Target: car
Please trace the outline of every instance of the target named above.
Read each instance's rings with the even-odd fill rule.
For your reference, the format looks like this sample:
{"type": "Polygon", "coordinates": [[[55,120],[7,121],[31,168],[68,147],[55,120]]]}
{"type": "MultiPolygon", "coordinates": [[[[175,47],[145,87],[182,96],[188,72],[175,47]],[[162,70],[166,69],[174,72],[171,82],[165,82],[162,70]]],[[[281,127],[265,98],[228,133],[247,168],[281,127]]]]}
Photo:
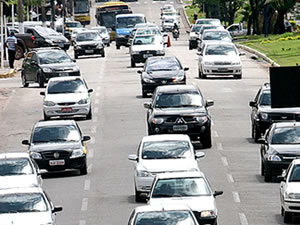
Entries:
{"type": "Polygon", "coordinates": [[[176,10],[174,11],[170,10],[172,11],[164,11],[161,16],[160,19],[163,20],[166,18],[168,18],[172,17],[177,19],[178,21],[179,19],[179,15],[176,10]]]}
{"type": "Polygon", "coordinates": [[[49,82],[49,79],[53,77],[68,76],[80,76],[80,70],[73,59],[68,55],[65,51],[58,48],[40,48],[31,51],[27,54],[22,64],[21,78],[23,87],[27,87],[33,83],[38,83],[40,87],[44,87],[45,83],[49,82]]]}
{"type": "Polygon", "coordinates": [[[75,30],[82,27],[81,23],[77,21],[66,21],[64,24],[65,28],[64,33],[65,37],[69,39],[70,41],[71,37],[73,30],[75,30]]]}
{"type": "Polygon", "coordinates": [[[180,22],[178,18],[176,17],[168,17],[170,16],[166,17],[162,20],[162,30],[165,32],[171,32],[173,30],[175,22],[177,25],[179,29],[180,27],[180,22]]]}
{"type": "Polygon", "coordinates": [[[211,29],[207,29],[209,30],[204,30],[203,34],[202,34],[198,44],[199,44],[198,49],[201,50],[205,44],[217,41],[222,41],[230,43],[232,43],[232,38],[230,34],[227,30],[221,30],[215,29],[217,30],[211,29]]]}
{"type": "Polygon", "coordinates": [[[90,136],[83,136],[77,123],[73,120],[56,120],[52,121],[40,121],[35,124],[33,128],[30,140],[23,140],[22,145],[29,145],[28,150],[31,157],[37,164],[40,169],[45,169],[49,171],[57,171],[69,169],[78,169],[81,175],[87,174],[87,161],[86,156],[87,152],[86,141],[90,140],[90,136]]]}
{"type": "Polygon", "coordinates": [[[77,29],[73,28],[72,30],[71,37],[71,41],[74,46],[74,42],[76,38],[77,34],[87,30],[87,28],[82,28],[84,27],[80,28],[75,28],[77,29]]]}
{"type": "Polygon", "coordinates": [[[279,176],[282,172],[283,169],[287,169],[292,160],[300,156],[300,122],[279,122],[277,123],[273,123],[270,127],[266,132],[263,138],[261,138],[258,140],[261,144],[260,148],[261,170],[261,175],[264,176],[264,181],[268,182],[272,180],[272,178],[279,176]]]}
{"type": "Polygon", "coordinates": [[[169,4],[167,4],[160,8],[161,10],[161,15],[162,15],[166,12],[177,12],[174,6],[169,4]]]}
{"type": "Polygon", "coordinates": [[[199,55],[198,64],[198,74],[199,78],[204,79],[209,75],[220,76],[229,76],[233,75],[237,79],[242,79],[242,63],[240,57],[243,54],[239,52],[235,45],[232,43],[217,41],[218,42],[213,42],[205,44],[201,50],[201,51],[197,53],[199,55]]]}
{"type": "Polygon", "coordinates": [[[136,207],[132,212],[129,219],[128,225],[134,225],[157,224],[169,224],[168,220],[173,225],[182,225],[180,224],[199,225],[193,213],[189,207],[185,205],[179,204],[161,204],[159,205],[148,205],[136,207]]]}
{"type": "Polygon", "coordinates": [[[59,206],[55,207],[50,199],[46,193],[39,187],[29,187],[25,188],[15,188],[0,190],[0,218],[1,224],[51,224],[56,225],[56,213],[62,211],[63,208],[59,206]]]}
{"type": "Polygon", "coordinates": [[[200,170],[196,159],[202,158],[205,154],[203,152],[199,152],[195,153],[194,149],[189,137],[186,135],[180,135],[173,134],[169,135],[159,135],[145,136],[140,143],[138,149],[137,155],[129,155],[128,158],[130,160],[136,162],[135,167],[134,179],[135,193],[135,198],[137,202],[142,200],[141,193],[149,193],[152,184],[155,176],[157,174],[165,172],[194,171],[198,171],[200,170]]]}
{"type": "Polygon", "coordinates": [[[22,152],[16,152],[12,153],[0,153],[0,189],[16,188],[25,187],[35,187],[42,186],[42,179],[37,165],[31,158],[28,153],[22,152]]]}
{"type": "Polygon", "coordinates": [[[202,26],[201,24],[194,24],[192,27],[190,32],[189,33],[189,50],[191,50],[197,48],[198,44],[198,38],[200,30],[202,26]]]}
{"type": "Polygon", "coordinates": [[[300,200],[299,202],[300,196],[300,159],[294,159],[289,166],[287,170],[283,170],[281,178],[282,180],[280,184],[280,190],[281,210],[281,214],[284,218],[284,222],[287,223],[291,223],[292,217],[300,214],[300,200]]]}
{"type": "Polygon", "coordinates": [[[43,110],[44,120],[48,120],[52,117],[61,116],[85,116],[88,120],[92,119],[92,110],[90,94],[94,89],[89,89],[85,81],[82,77],[59,77],[57,78],[51,78],[45,92],[39,93],[44,96],[43,103],[43,110]]]}
{"type": "Polygon", "coordinates": [[[25,31],[25,33],[28,33],[34,36],[34,43],[36,48],[41,47],[57,47],[57,46],[63,49],[64,50],[68,50],[70,46],[70,43],[68,39],[61,34],[50,28],[38,26],[34,26],[36,27],[24,27],[25,31]]]}
{"type": "Polygon", "coordinates": [[[162,36],[159,36],[151,34],[149,35],[143,35],[135,36],[129,49],[131,61],[131,67],[135,67],[137,62],[138,63],[143,63],[145,62],[147,58],[154,56],[163,56],[165,55],[165,51],[164,46],[167,44],[164,41],[162,36]]]}
{"type": "Polygon", "coordinates": [[[136,71],[141,74],[142,96],[146,98],[148,93],[153,93],[156,87],[164,85],[182,84],[186,84],[186,76],[185,71],[187,71],[190,69],[187,67],[182,67],[180,61],[175,56],[171,57],[161,56],[157,56],[155,57],[151,57],[146,60],[143,70],[136,71]]]}
{"type": "Polygon", "coordinates": [[[130,31],[128,39],[128,45],[130,46],[135,35],[137,30],[140,29],[144,30],[145,29],[150,29],[152,32],[151,33],[154,31],[155,33],[154,34],[158,33],[156,31],[157,28],[159,30],[158,26],[154,24],[150,23],[146,22],[148,23],[142,23],[136,24],[134,28],[130,31]],[[153,27],[154,30],[152,30],[153,27]]]}
{"type": "Polygon", "coordinates": [[[148,133],[149,135],[160,134],[188,134],[192,141],[201,142],[204,148],[209,148],[212,146],[211,133],[211,117],[208,112],[207,107],[211,106],[215,103],[211,100],[205,100],[199,88],[193,85],[168,85],[157,87],[153,94],[151,102],[145,102],[144,106],[147,110],[147,117],[148,133]]]}
{"type": "Polygon", "coordinates": [[[146,35],[156,35],[162,37],[166,37],[169,35],[165,34],[163,35],[160,30],[158,26],[150,25],[148,27],[138,28],[134,28],[131,32],[128,39],[128,43],[129,47],[131,45],[133,40],[135,36],[146,35]]]}
{"type": "Polygon", "coordinates": [[[203,24],[203,25],[207,24],[211,25],[222,26],[220,19],[210,18],[205,18],[207,19],[200,18],[202,19],[197,19],[195,23],[196,24],[203,24]]]}
{"type": "Polygon", "coordinates": [[[105,52],[104,45],[102,41],[102,39],[98,31],[86,30],[88,31],[83,31],[77,34],[77,35],[74,42],[74,56],[77,60],[79,56],[86,55],[92,55],[99,54],[103,57],[105,57],[105,52]]]}
{"type": "Polygon", "coordinates": [[[209,30],[224,30],[226,29],[222,26],[214,25],[207,24],[203,24],[205,25],[202,25],[199,32],[198,33],[198,48],[200,45],[199,41],[202,39],[202,34],[203,36],[204,31],[209,30]]]}
{"type": "Polygon", "coordinates": [[[216,206],[215,197],[219,195],[223,194],[223,191],[217,191],[213,192],[205,176],[202,172],[198,171],[196,172],[189,172],[167,173],[162,173],[157,175],[152,186],[149,198],[148,204],[152,205],[161,204],[176,204],[179,200],[181,204],[184,204],[191,208],[199,224],[207,224],[216,225],[217,221],[218,211],[216,206]]]}
{"type": "Polygon", "coordinates": [[[110,36],[108,32],[108,31],[105,26],[95,26],[97,27],[92,27],[91,30],[95,30],[98,31],[102,39],[102,42],[109,47],[110,45],[110,36]]]}

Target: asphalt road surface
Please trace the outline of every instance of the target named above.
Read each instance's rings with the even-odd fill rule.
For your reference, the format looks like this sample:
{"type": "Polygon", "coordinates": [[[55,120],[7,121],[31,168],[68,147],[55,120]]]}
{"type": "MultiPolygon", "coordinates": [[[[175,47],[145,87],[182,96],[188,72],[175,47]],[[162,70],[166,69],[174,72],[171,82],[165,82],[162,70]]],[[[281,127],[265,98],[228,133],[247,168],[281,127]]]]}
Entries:
{"type": "MultiPolygon", "coordinates": [[[[88,144],[88,175],[80,176],[78,172],[71,171],[56,173],[44,174],[44,187],[56,205],[62,205],[65,209],[57,215],[57,225],[123,225],[127,223],[131,210],[140,204],[135,203],[134,198],[133,173],[133,165],[126,157],[131,153],[135,153],[141,138],[146,134],[146,111],[143,107],[143,102],[150,100],[141,98],[140,78],[136,71],[143,65],[139,63],[137,68],[130,68],[130,60],[127,49],[123,47],[117,51],[113,43],[110,47],[106,48],[106,57],[81,57],[77,62],[90,88],[95,89],[92,95],[93,113],[93,119],[88,121],[82,120],[77,120],[82,130],[84,135],[91,135],[92,139],[88,144]]],[[[185,67],[189,67],[187,83],[198,85],[207,99],[215,100],[215,106],[209,109],[213,119],[212,133],[213,137],[213,145],[211,149],[204,150],[206,157],[200,161],[200,167],[206,174],[214,190],[223,190],[225,195],[217,197],[217,202],[220,225],[265,225],[284,224],[280,213],[279,182],[265,183],[260,175],[260,168],[259,145],[254,143],[250,137],[250,109],[247,103],[253,99],[259,87],[268,80],[268,65],[262,62],[252,60],[248,55],[242,56],[243,66],[243,77],[241,81],[231,78],[210,78],[202,81],[197,78],[197,59],[196,50],[188,51],[188,37],[182,27],[179,41],[172,40],[172,46],[166,50],[166,55],[176,55],[185,67]]],[[[26,147],[21,145],[22,139],[29,139],[32,128],[35,122],[42,119],[42,97],[38,93],[44,90],[33,84],[28,88],[21,88],[21,78],[15,77],[0,81],[0,87],[11,90],[11,94],[0,116],[0,135],[1,141],[0,152],[21,151],[26,151],[26,147]]],[[[148,0],[130,3],[134,12],[143,13],[147,16],[148,21],[160,24],[160,7],[171,1],[155,2],[148,0]]]]}

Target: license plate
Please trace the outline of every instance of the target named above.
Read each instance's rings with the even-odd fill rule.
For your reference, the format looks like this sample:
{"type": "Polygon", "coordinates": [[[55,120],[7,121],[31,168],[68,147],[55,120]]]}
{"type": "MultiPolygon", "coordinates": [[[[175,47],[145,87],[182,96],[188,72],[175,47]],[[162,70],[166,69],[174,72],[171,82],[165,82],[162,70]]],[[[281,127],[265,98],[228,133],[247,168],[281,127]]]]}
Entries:
{"type": "Polygon", "coordinates": [[[188,125],[174,125],[173,127],[173,131],[187,131],[188,129],[188,125]]]}
{"type": "Polygon", "coordinates": [[[153,54],[144,54],[143,56],[144,58],[148,58],[153,56],[153,54]]]}
{"type": "Polygon", "coordinates": [[[72,108],[70,107],[66,107],[68,108],[61,108],[61,111],[65,113],[70,112],[72,112],[72,108]]]}
{"type": "Polygon", "coordinates": [[[64,73],[59,73],[58,76],[61,77],[66,76],[66,74],[64,73]]]}
{"type": "Polygon", "coordinates": [[[91,50],[85,50],[85,53],[93,53],[95,51],[91,50]]]}
{"type": "Polygon", "coordinates": [[[227,71],[229,69],[225,68],[218,68],[218,71],[227,71]]]}
{"type": "Polygon", "coordinates": [[[50,166],[54,166],[65,165],[65,160],[50,160],[49,163],[50,166]]]}

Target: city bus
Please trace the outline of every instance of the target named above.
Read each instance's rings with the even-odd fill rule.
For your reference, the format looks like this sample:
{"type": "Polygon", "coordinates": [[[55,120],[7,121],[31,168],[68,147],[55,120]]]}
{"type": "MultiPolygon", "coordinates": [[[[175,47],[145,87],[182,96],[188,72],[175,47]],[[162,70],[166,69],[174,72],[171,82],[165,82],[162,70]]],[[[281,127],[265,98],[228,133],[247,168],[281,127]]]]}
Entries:
{"type": "Polygon", "coordinates": [[[85,26],[85,25],[89,25],[91,20],[90,13],[90,0],[74,0],[74,18],[75,20],[80,22],[81,24],[85,26]]]}
{"type": "Polygon", "coordinates": [[[116,15],[121,14],[127,14],[132,13],[132,11],[128,4],[127,4],[123,2],[107,2],[102,5],[97,7],[96,10],[96,14],[95,16],[97,20],[98,25],[106,27],[110,34],[110,36],[111,40],[115,40],[115,19],[116,15]]]}

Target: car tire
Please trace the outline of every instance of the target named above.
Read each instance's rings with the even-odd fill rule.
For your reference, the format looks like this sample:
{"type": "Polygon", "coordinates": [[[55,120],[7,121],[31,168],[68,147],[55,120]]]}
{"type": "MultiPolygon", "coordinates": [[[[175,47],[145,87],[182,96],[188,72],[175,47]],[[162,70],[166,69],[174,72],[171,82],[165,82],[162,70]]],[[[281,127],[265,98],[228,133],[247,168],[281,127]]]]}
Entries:
{"type": "Polygon", "coordinates": [[[290,223],[292,220],[292,213],[290,213],[285,211],[283,212],[284,214],[284,223],[290,223]]]}
{"type": "Polygon", "coordinates": [[[141,192],[140,192],[135,189],[135,201],[138,202],[142,202],[143,200],[140,195],[141,195],[141,192]]]}
{"type": "Polygon", "coordinates": [[[43,113],[44,121],[46,121],[50,119],[50,118],[51,117],[47,116],[45,112],[43,113]]]}
{"type": "Polygon", "coordinates": [[[103,52],[101,54],[102,57],[105,57],[105,52],[103,48],[103,52]]]}
{"type": "Polygon", "coordinates": [[[22,83],[23,87],[28,87],[29,85],[29,84],[26,79],[26,77],[23,71],[21,75],[22,83]]]}
{"type": "Polygon", "coordinates": [[[133,60],[135,59],[131,59],[131,66],[133,69],[136,65],[135,61],[133,60]]]}
{"type": "Polygon", "coordinates": [[[237,79],[241,79],[242,78],[242,74],[238,74],[240,75],[234,75],[234,78],[237,79]]]}
{"type": "Polygon", "coordinates": [[[84,162],[84,163],[82,167],[81,169],[80,167],[80,175],[86,175],[87,173],[87,162],[85,157],[84,162]]]}
{"type": "Polygon", "coordinates": [[[44,88],[45,80],[43,75],[39,74],[38,76],[38,80],[39,86],[40,88],[44,88]]]}
{"type": "Polygon", "coordinates": [[[281,216],[284,216],[284,210],[282,206],[281,209],[281,216]]]}
{"type": "Polygon", "coordinates": [[[189,50],[192,50],[193,48],[191,43],[189,43],[189,50]]]}
{"type": "Polygon", "coordinates": [[[201,136],[200,139],[202,143],[203,148],[211,148],[212,146],[211,131],[210,126],[209,129],[204,133],[205,134],[201,136]]]}
{"type": "Polygon", "coordinates": [[[119,50],[120,49],[120,45],[116,45],[116,49],[119,50]]]}
{"type": "Polygon", "coordinates": [[[259,137],[260,139],[260,132],[256,125],[254,123],[252,126],[252,137],[257,144],[259,137]]]}
{"type": "Polygon", "coordinates": [[[91,106],[89,112],[86,117],[87,120],[91,120],[92,118],[92,111],[91,106]]]}
{"type": "Polygon", "coordinates": [[[110,47],[110,42],[108,42],[107,47],[110,47]]]}
{"type": "Polygon", "coordinates": [[[17,45],[15,47],[16,52],[15,50],[15,59],[18,60],[24,57],[24,50],[21,46],[17,45]]]}
{"type": "Polygon", "coordinates": [[[264,181],[267,182],[271,182],[272,180],[272,175],[268,174],[266,171],[265,166],[264,169],[264,181]]]}
{"type": "Polygon", "coordinates": [[[142,85],[142,97],[145,98],[147,97],[147,93],[144,89],[142,85]]]}
{"type": "Polygon", "coordinates": [[[262,160],[261,161],[261,176],[264,176],[264,164],[262,160]]]}
{"type": "Polygon", "coordinates": [[[154,133],[149,126],[148,124],[148,135],[153,135],[154,133]]]}
{"type": "Polygon", "coordinates": [[[79,56],[78,55],[75,51],[74,54],[74,58],[77,59],[78,59],[79,56]]]}

